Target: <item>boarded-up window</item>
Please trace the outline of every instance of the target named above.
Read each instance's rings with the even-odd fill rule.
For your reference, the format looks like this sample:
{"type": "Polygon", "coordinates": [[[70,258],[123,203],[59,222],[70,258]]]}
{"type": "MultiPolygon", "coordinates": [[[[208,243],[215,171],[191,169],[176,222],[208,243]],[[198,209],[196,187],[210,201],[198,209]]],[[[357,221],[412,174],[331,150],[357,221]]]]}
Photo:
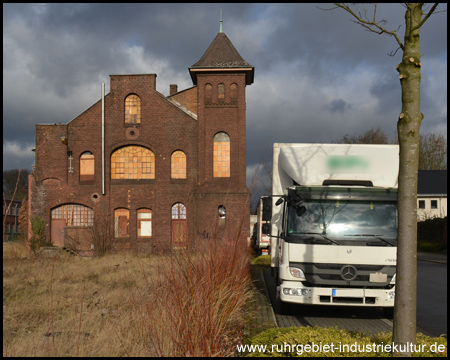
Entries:
{"type": "Polygon", "coordinates": [[[152,211],[149,209],[139,209],[137,212],[137,227],[138,237],[151,237],[152,235],[152,211]]]}
{"type": "Polygon", "coordinates": [[[207,101],[211,101],[212,97],[212,85],[210,84],[206,84],[205,87],[205,100],[207,101]]]}
{"type": "Polygon", "coordinates": [[[155,157],[152,151],[146,148],[138,146],[128,146],[119,149],[112,154],[111,159],[111,179],[155,179],[155,157]]]}
{"type": "Polygon", "coordinates": [[[140,123],[141,117],[141,107],[140,98],[136,95],[128,95],[125,101],[125,123],[128,124],[133,124],[140,123]]]}
{"type": "Polygon", "coordinates": [[[225,87],[223,83],[219,83],[221,84],[218,84],[218,98],[220,99],[224,99],[225,97],[225,87]]]}
{"type": "Polygon", "coordinates": [[[83,153],[80,157],[80,181],[93,181],[94,179],[94,155],[90,152],[88,151],[83,153]]]}
{"type": "Polygon", "coordinates": [[[66,223],[65,226],[93,226],[94,220],[94,210],[83,205],[77,204],[66,204],[55,208],[51,211],[52,219],[65,219],[66,223]]]}
{"type": "Polygon", "coordinates": [[[176,151],[172,154],[171,159],[171,178],[176,179],[186,179],[186,156],[184,152],[182,151],[176,151]]]}
{"type": "Polygon", "coordinates": [[[213,177],[230,177],[230,137],[225,132],[221,132],[214,135],[213,150],[213,177]]]}
{"type": "Polygon", "coordinates": [[[129,210],[127,209],[116,209],[114,212],[114,224],[115,238],[128,237],[129,235],[129,210]]]}
{"type": "Polygon", "coordinates": [[[230,96],[232,100],[237,100],[237,91],[238,87],[237,84],[233,83],[232,85],[231,83],[230,90],[230,96]]]}

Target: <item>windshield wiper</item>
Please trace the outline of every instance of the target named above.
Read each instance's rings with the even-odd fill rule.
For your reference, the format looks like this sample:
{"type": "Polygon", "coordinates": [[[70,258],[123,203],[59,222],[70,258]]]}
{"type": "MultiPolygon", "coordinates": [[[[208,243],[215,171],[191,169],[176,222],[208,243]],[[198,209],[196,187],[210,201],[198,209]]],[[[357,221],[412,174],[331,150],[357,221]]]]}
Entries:
{"type": "Polygon", "coordinates": [[[322,238],[338,245],[340,245],[340,243],[338,241],[331,239],[327,237],[321,233],[313,232],[301,232],[296,234],[303,234],[301,235],[305,234],[309,235],[310,234],[314,235],[318,235],[322,237],[322,238]]]}
{"type": "Polygon", "coordinates": [[[381,237],[384,235],[367,234],[359,234],[357,235],[344,235],[347,236],[368,236],[373,237],[388,244],[388,245],[395,246],[396,246],[395,244],[381,237]]]}

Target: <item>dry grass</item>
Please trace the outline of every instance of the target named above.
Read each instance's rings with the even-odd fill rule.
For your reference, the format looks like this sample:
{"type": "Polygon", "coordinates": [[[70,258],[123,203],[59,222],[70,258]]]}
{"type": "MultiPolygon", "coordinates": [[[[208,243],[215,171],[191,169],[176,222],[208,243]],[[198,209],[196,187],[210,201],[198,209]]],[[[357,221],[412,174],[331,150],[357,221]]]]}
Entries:
{"type": "Polygon", "coordinates": [[[102,257],[86,259],[68,255],[57,259],[38,257],[23,259],[19,250],[8,250],[6,258],[4,245],[3,280],[3,356],[193,356],[232,355],[236,344],[242,337],[245,302],[249,286],[248,261],[245,249],[239,249],[236,244],[217,241],[212,247],[210,239],[208,244],[200,244],[194,253],[182,250],[169,255],[149,256],[127,253],[110,254],[102,257]]]}

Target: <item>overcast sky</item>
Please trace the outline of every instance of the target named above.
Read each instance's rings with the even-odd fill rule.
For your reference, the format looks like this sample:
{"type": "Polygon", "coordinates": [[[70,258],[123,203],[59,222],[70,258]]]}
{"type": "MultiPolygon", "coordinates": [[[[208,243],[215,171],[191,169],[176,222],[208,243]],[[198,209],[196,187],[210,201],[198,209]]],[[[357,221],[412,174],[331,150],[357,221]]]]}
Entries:
{"type": "MultiPolygon", "coordinates": [[[[223,14],[223,29],[243,58],[255,67],[255,81],[247,90],[247,177],[261,161],[270,161],[274,142],[331,142],[347,134],[358,134],[379,126],[390,137],[394,136],[398,116],[401,111],[401,90],[395,65],[401,61],[401,50],[393,57],[386,55],[399,47],[393,37],[368,32],[349,20],[351,16],[342,10],[322,11],[313,4],[3,4],[3,170],[23,167],[31,171],[36,123],[67,123],[100,99],[102,81],[109,93],[109,74],[157,73],[157,91],[169,96],[169,84],[176,83],[179,91],[193,86],[187,69],[199,60],[219,31],[220,8],[223,14]]],[[[447,12],[431,15],[421,30],[422,77],[421,106],[425,116],[420,133],[447,133],[447,12]]],[[[377,10],[377,20],[386,19],[384,27],[393,30],[401,26],[398,32],[403,41],[405,8],[399,4],[381,4],[377,10]]],[[[447,4],[440,4],[437,10],[446,10],[447,4]]],[[[372,5],[365,5],[371,18],[372,5]]]]}

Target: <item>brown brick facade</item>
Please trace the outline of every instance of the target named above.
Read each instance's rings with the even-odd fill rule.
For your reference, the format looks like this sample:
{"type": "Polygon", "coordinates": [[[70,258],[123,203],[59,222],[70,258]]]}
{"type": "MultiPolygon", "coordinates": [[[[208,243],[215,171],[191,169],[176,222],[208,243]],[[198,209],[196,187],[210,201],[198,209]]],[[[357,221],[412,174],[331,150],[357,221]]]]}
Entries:
{"type": "Polygon", "coordinates": [[[176,86],[171,85],[171,94],[167,97],[156,91],[156,75],[110,75],[110,93],[104,97],[104,153],[102,153],[102,100],[97,102],[69,123],[61,125],[36,125],[36,166],[31,188],[31,215],[46,219],[48,237],[56,244],[68,242],[78,244],[81,250],[90,250],[94,240],[89,237],[93,233],[79,228],[71,228],[69,218],[90,227],[87,218],[78,219],[93,210],[95,223],[106,222],[116,247],[133,248],[167,249],[173,246],[173,239],[193,241],[200,237],[213,239],[216,234],[240,234],[244,240],[248,235],[249,224],[249,192],[246,186],[245,88],[248,81],[244,72],[218,69],[196,74],[196,86],[176,93],[176,86]],[[213,157],[214,135],[223,131],[230,137],[230,177],[218,178],[213,176],[213,157]],[[154,155],[154,178],[134,179],[120,178],[134,171],[139,178],[147,171],[148,157],[126,157],[124,149],[111,163],[112,154],[125,146],[131,153],[142,148],[154,155]],[[140,98],[140,123],[125,123],[125,99],[132,94],[140,98]],[[183,151],[186,157],[186,179],[171,178],[171,155],[177,151],[183,151]],[[88,151],[94,158],[94,178],[80,177],[80,156],[88,151]],[[184,204],[185,216],[176,220],[172,208],[177,203],[184,204]],[[152,214],[143,215],[145,224],[138,219],[138,209],[144,209],[152,214]],[[67,220],[52,219],[52,209],[67,220]],[[102,179],[102,155],[104,159],[104,195],[102,179]],[[226,210],[225,217],[219,215],[219,208],[226,210]],[[111,177],[112,166],[117,175],[111,177]],[[147,235],[138,238],[138,231],[147,235]],[[119,235],[124,232],[129,234],[125,237],[119,235]]]}

